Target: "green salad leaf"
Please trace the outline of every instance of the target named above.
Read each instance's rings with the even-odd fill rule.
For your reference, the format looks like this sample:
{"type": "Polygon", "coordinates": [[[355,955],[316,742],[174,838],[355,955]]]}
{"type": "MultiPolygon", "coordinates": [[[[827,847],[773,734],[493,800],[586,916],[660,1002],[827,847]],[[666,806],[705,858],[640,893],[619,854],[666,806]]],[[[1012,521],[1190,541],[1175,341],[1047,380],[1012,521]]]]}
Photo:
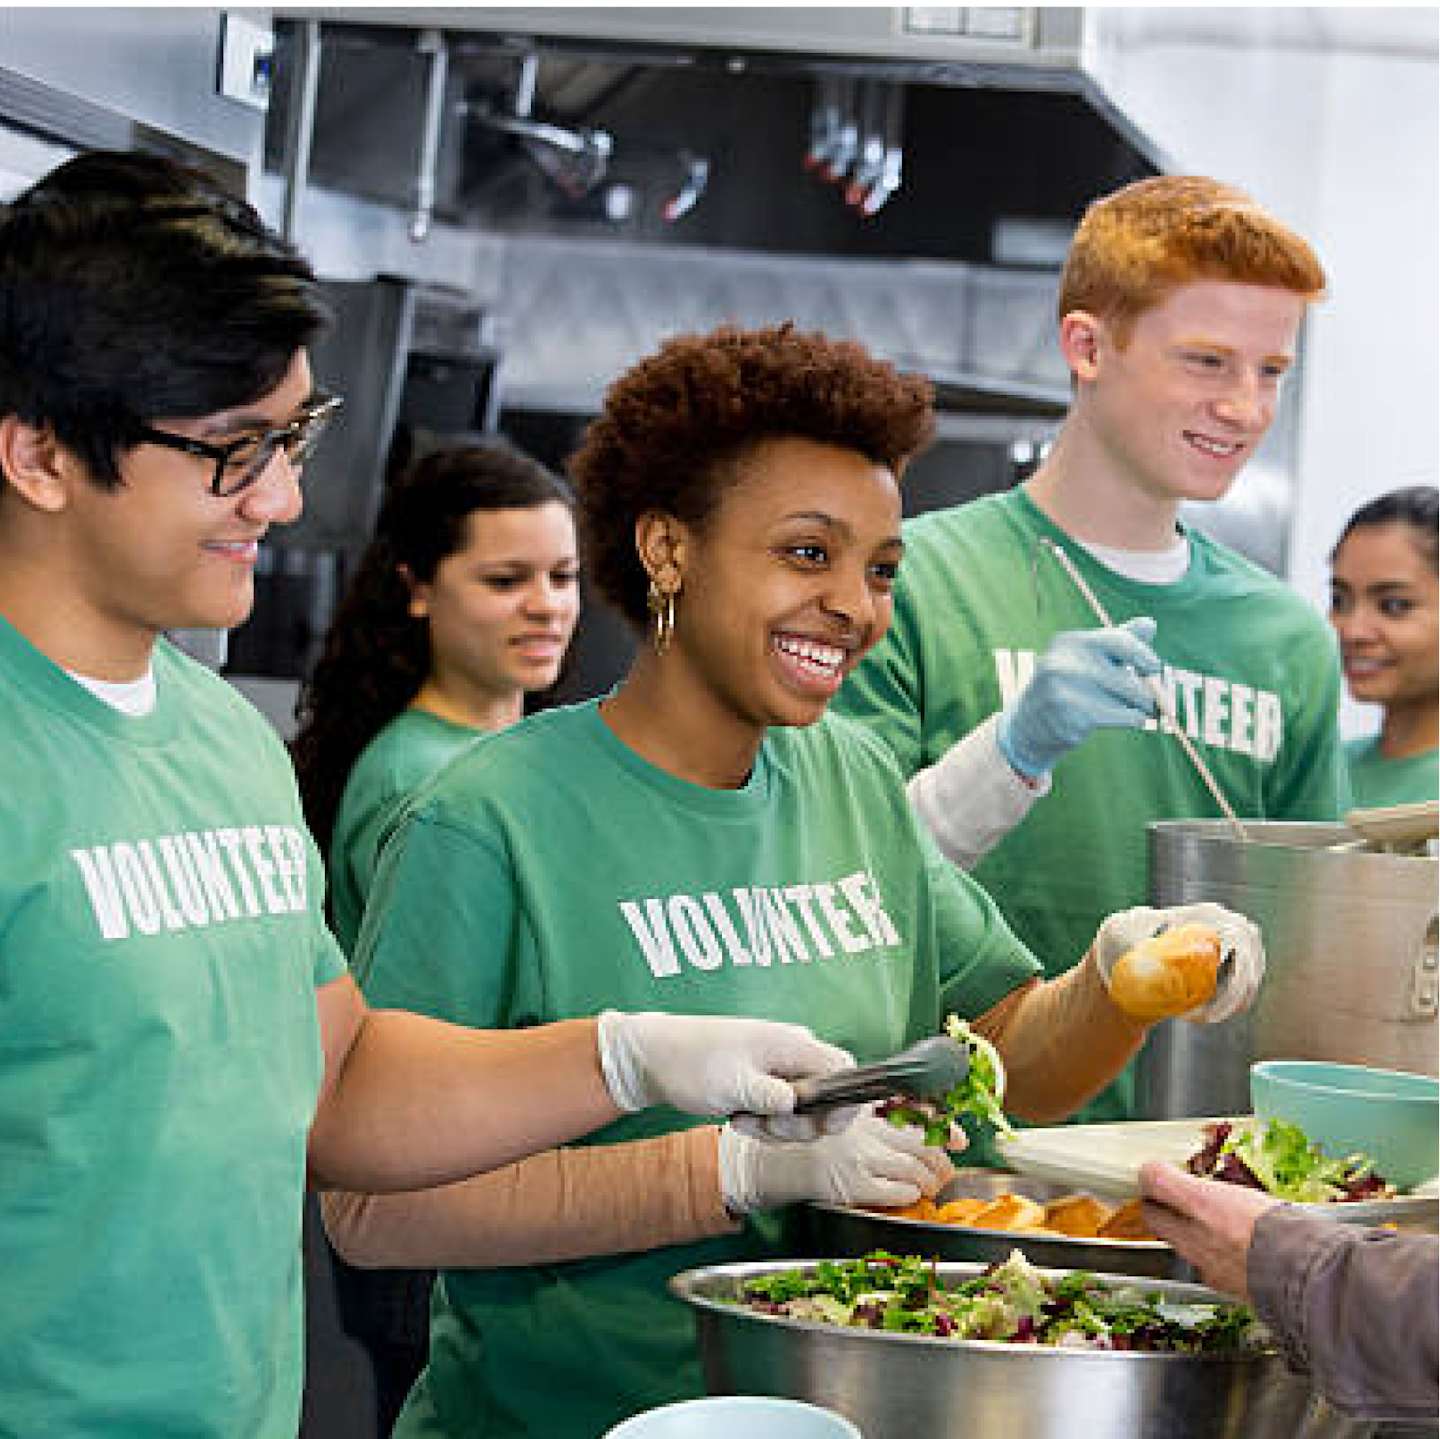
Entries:
{"type": "Polygon", "coordinates": [[[1035,1269],[1017,1249],[1007,1259],[960,1283],[943,1284],[933,1261],[876,1251],[860,1260],[822,1261],[812,1268],[781,1271],[743,1281],[733,1302],[762,1315],[898,1334],[927,1335],[954,1340],[981,1339],[1039,1345],[1160,1352],[1235,1352],[1263,1347],[1268,1339],[1249,1308],[1231,1303],[1178,1302],[1132,1283],[1107,1282],[1081,1270],[1054,1277],[1035,1269]]]}
{"type": "Polygon", "coordinates": [[[945,1033],[970,1051],[970,1065],[965,1079],[946,1093],[928,1101],[911,1100],[886,1102],[880,1112],[896,1126],[920,1125],[924,1130],[927,1145],[942,1146],[948,1142],[951,1124],[968,1115],[1006,1134],[1014,1133],[1001,1107],[1006,1081],[1003,1062],[993,1044],[956,1016],[950,1014],[944,1024],[945,1033]]]}
{"type": "Polygon", "coordinates": [[[1273,1118],[1263,1125],[1237,1125],[1222,1147],[1222,1152],[1237,1154],[1269,1193],[1294,1202],[1321,1203],[1333,1200],[1342,1194],[1347,1183],[1371,1167],[1366,1156],[1354,1155],[1341,1159],[1328,1158],[1297,1125],[1273,1118]]]}

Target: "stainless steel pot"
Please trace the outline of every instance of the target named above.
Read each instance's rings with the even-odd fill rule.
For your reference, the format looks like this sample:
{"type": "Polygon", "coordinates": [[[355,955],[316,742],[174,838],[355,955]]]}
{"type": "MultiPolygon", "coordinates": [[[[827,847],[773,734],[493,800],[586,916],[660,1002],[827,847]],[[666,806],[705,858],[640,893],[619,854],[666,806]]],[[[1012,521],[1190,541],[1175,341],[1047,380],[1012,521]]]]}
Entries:
{"type": "MultiPolygon", "coordinates": [[[[778,1270],[813,1267],[815,1262],[772,1261],[715,1266],[683,1272],[670,1281],[671,1292],[693,1307],[707,1388],[713,1393],[769,1394],[806,1399],[836,1410],[857,1423],[866,1439],[935,1439],[1006,1436],[1028,1439],[1330,1439],[1362,1439],[1374,1426],[1341,1417],[1319,1400],[1276,1354],[1204,1356],[1068,1350],[840,1328],[754,1313],[731,1303],[746,1279],[778,1270]]],[[[1217,1298],[1201,1286],[1154,1279],[1145,1286],[1182,1302],[1217,1298]]],[[[986,1266],[943,1262],[937,1270],[948,1284],[972,1278],[986,1266]]]]}
{"type": "MultiPolygon", "coordinates": [[[[962,1261],[1001,1262],[1017,1247],[1036,1266],[1138,1276],[1192,1279],[1196,1274],[1171,1246],[1159,1241],[1135,1241],[1026,1234],[904,1218],[845,1206],[814,1204],[807,1213],[809,1252],[860,1258],[877,1248],[898,1254],[962,1261]]],[[[1072,1188],[999,1170],[965,1169],[936,1196],[937,1204],[963,1197],[990,1199],[1004,1193],[1020,1194],[1043,1203],[1076,1191],[1072,1188]]]]}
{"type": "Polygon", "coordinates": [[[1364,1064],[1436,1075],[1440,975],[1437,971],[1437,880],[1440,864],[1435,858],[1330,848],[1355,838],[1345,826],[1254,821],[1244,824],[1250,842],[1238,841],[1222,821],[1165,821],[1149,825],[1150,899],[1157,907],[1211,899],[1248,916],[1260,926],[1266,943],[1268,972],[1251,1012],[1220,1025],[1161,1024],[1154,1028],[1136,1064],[1141,1117],[1165,1118],[1250,1112],[1249,1066],[1257,1058],[1305,1058],[1364,1064]]]}

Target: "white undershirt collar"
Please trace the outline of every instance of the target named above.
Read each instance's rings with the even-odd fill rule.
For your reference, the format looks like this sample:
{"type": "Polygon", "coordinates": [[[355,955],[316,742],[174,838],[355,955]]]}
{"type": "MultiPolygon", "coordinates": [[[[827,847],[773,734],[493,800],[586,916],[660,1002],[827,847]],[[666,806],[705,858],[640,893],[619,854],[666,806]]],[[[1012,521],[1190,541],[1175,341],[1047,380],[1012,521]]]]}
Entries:
{"type": "Polygon", "coordinates": [[[1147,550],[1141,551],[1116,548],[1080,541],[1076,541],[1101,564],[1130,580],[1153,584],[1168,584],[1177,582],[1187,573],[1190,562],[1190,542],[1184,532],[1178,532],[1172,546],[1160,551],[1147,550]]]}
{"type": "Polygon", "coordinates": [[[98,679],[67,670],[69,676],[101,700],[120,712],[132,717],[143,717],[153,710],[156,700],[156,682],[152,665],[140,678],[131,681],[113,682],[98,679]]]}

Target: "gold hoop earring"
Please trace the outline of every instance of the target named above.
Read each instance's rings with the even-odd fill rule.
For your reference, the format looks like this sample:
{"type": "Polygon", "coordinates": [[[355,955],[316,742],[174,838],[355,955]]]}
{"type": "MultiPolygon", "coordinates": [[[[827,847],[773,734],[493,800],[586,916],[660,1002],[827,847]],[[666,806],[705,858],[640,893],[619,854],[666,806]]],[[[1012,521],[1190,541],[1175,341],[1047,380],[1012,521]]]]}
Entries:
{"type": "Polygon", "coordinates": [[[675,626],[675,601],[676,591],[664,591],[652,578],[647,595],[647,606],[651,620],[653,645],[657,655],[662,655],[667,651],[672,640],[675,626]]]}

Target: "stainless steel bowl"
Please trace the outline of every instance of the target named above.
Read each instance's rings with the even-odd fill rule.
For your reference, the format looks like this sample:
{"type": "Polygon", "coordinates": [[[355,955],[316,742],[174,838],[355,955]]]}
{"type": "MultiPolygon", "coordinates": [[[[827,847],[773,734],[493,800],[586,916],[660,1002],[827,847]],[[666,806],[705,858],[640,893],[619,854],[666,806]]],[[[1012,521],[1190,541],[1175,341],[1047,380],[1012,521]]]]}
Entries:
{"type": "MultiPolygon", "coordinates": [[[[841,1328],[755,1313],[732,1303],[748,1279],[781,1270],[814,1268],[813,1260],[740,1263],[690,1270],[671,1278],[670,1290],[693,1309],[707,1388],[715,1394],[766,1394],[805,1399],[836,1410],[857,1423],[866,1439],[941,1439],[945,1436],[1015,1436],[1019,1439],[1329,1439],[1362,1439],[1373,1427],[1335,1414],[1275,1354],[1186,1355],[1068,1350],[841,1328]]],[[[1146,1288],[1183,1302],[1219,1297],[1198,1285],[1155,1279],[1146,1288]]],[[[938,1273],[949,1284],[974,1278],[985,1265],[941,1262],[938,1273]]]]}
{"type": "MultiPolygon", "coordinates": [[[[1197,1275],[1172,1247],[1160,1241],[1138,1241],[1034,1235],[904,1218],[851,1207],[817,1204],[810,1207],[807,1253],[860,1257],[878,1248],[905,1255],[987,1263],[1003,1261],[1013,1249],[1020,1249],[1032,1263],[1042,1267],[1091,1270],[1100,1273],[1193,1280],[1197,1275]]],[[[935,1197],[938,1204],[961,1197],[992,1198],[1007,1192],[1023,1195],[1043,1203],[1076,1191],[1072,1188],[999,1170],[977,1168],[963,1171],[935,1197]]]]}

